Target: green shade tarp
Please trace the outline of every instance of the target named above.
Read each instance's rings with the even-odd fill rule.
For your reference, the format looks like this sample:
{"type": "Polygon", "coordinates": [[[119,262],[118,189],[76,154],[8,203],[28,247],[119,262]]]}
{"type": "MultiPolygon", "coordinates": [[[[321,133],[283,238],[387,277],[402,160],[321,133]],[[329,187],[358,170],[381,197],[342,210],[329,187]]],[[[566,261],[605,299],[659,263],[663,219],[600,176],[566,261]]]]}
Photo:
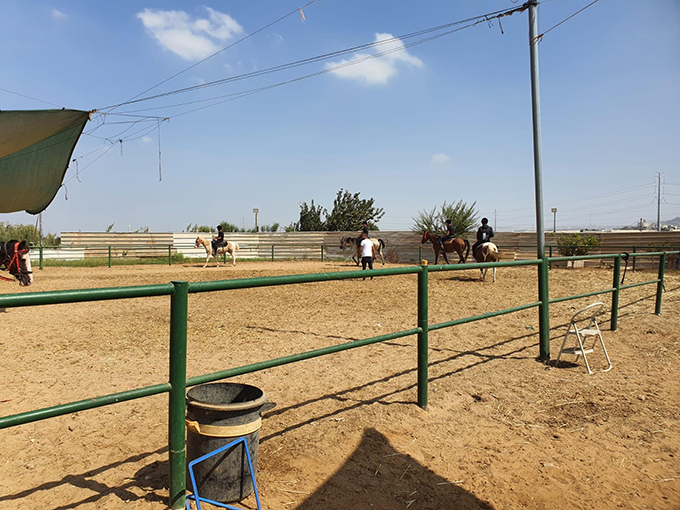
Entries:
{"type": "Polygon", "coordinates": [[[76,144],[90,115],[88,111],[64,110],[0,111],[0,213],[7,213],[23,211],[33,214],[41,213],[52,201],[60,188],[76,144]]]}

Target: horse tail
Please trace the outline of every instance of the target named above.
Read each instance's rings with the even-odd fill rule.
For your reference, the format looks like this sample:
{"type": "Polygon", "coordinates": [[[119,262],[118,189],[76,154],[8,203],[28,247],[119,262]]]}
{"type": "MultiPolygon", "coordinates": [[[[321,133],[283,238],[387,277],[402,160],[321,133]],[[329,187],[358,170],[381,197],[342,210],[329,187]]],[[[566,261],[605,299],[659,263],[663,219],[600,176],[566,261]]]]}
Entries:
{"type": "Polygon", "coordinates": [[[233,242],[234,248],[235,251],[238,252],[240,248],[239,247],[238,243],[237,242],[233,242]]]}
{"type": "Polygon", "coordinates": [[[470,242],[466,239],[464,239],[465,244],[466,248],[466,253],[464,259],[463,257],[463,262],[464,264],[467,258],[468,258],[471,247],[470,242]]]}
{"type": "Polygon", "coordinates": [[[381,249],[386,247],[384,246],[386,246],[383,240],[382,239],[378,239],[381,249]]]}

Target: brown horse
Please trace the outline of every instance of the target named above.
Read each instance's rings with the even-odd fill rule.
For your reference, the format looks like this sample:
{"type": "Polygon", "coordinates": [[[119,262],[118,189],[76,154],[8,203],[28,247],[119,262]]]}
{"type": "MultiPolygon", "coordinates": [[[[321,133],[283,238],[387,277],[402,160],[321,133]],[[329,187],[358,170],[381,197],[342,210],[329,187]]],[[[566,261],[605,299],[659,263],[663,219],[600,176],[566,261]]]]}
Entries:
{"type": "MultiPolygon", "coordinates": [[[[485,242],[478,247],[473,255],[477,262],[495,262],[500,261],[500,255],[497,246],[491,242],[485,242]]],[[[481,280],[485,279],[488,268],[480,268],[481,276],[481,280]]],[[[493,282],[496,282],[496,267],[493,267],[493,282]]]]}
{"type": "MultiPolygon", "coordinates": [[[[455,238],[444,243],[445,250],[442,253],[443,257],[447,264],[449,263],[446,253],[456,252],[459,256],[459,263],[465,263],[470,251],[470,244],[468,240],[460,238],[455,238]]],[[[440,241],[440,237],[432,233],[425,231],[422,238],[421,245],[431,240],[435,255],[435,266],[437,263],[441,248],[440,241]]]]}

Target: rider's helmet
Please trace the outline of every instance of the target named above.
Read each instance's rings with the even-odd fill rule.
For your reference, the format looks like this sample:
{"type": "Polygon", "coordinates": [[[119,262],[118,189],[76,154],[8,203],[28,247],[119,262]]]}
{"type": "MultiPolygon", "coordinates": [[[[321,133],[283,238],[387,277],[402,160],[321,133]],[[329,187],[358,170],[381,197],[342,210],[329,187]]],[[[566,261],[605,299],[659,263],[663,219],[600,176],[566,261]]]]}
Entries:
{"type": "Polygon", "coordinates": [[[217,228],[218,230],[222,230],[222,226],[220,225],[218,225],[217,228]]]}
{"type": "Polygon", "coordinates": [[[488,224],[488,219],[483,217],[481,221],[482,225],[484,225],[488,224]]]}
{"type": "Polygon", "coordinates": [[[451,220],[450,219],[446,219],[445,223],[447,224],[451,224],[451,220]]]}

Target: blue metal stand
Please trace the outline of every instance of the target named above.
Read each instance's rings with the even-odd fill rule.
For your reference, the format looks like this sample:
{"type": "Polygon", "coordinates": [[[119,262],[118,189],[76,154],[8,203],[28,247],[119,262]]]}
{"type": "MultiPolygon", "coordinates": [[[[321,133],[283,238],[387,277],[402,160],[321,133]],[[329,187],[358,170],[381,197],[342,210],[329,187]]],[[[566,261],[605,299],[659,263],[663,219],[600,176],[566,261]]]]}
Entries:
{"type": "Polygon", "coordinates": [[[200,497],[197,491],[195,477],[193,470],[193,466],[238,444],[242,443],[245,451],[250,470],[252,482],[258,510],[261,510],[261,506],[255,478],[255,475],[248,446],[245,437],[241,437],[236,440],[221,447],[209,453],[190,462],[188,466],[193,494],[187,495],[186,500],[186,510],[190,510],[190,500],[194,500],[196,503],[197,510],[201,510],[201,502],[205,502],[216,506],[233,510],[243,510],[236,507],[223,503],[200,497]]]}

